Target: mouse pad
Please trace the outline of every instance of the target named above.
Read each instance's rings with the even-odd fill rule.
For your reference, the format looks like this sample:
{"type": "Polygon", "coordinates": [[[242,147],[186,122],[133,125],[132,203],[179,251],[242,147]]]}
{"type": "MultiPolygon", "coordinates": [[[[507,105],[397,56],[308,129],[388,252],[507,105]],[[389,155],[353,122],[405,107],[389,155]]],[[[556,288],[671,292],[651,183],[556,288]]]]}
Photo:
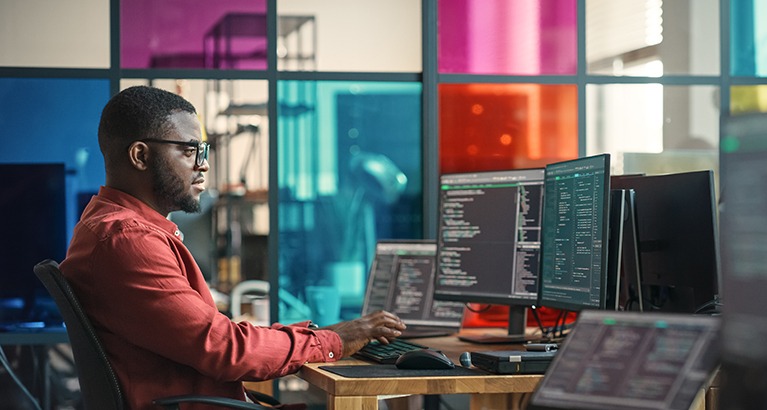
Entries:
{"type": "Polygon", "coordinates": [[[476,369],[470,369],[458,366],[452,369],[427,370],[423,369],[399,369],[394,365],[350,365],[346,366],[319,366],[320,369],[334,373],[349,378],[375,378],[398,377],[425,377],[442,376],[446,377],[487,375],[489,373],[476,369]]]}

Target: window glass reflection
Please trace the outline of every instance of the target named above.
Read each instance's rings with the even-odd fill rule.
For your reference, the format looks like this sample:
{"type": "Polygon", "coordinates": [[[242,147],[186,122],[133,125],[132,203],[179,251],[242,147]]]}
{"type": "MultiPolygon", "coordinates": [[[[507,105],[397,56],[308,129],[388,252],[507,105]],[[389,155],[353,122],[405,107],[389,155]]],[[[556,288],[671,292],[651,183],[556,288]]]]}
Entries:
{"type": "Polygon", "coordinates": [[[692,2],[679,2],[655,0],[629,0],[617,2],[610,0],[586,0],[586,55],[589,73],[606,75],[655,77],[668,74],[718,75],[720,62],[719,45],[719,0],[703,0],[692,2]]]}
{"type": "Polygon", "coordinates": [[[755,76],[762,77],[767,76],[767,27],[763,23],[767,17],[767,1],[761,0],[746,1],[734,1],[730,3],[731,29],[731,74],[737,76],[755,76]]]}
{"type": "Polygon", "coordinates": [[[420,72],[422,68],[421,2],[410,0],[325,0],[321,1],[307,0],[277,0],[279,38],[277,46],[278,64],[281,70],[299,71],[304,70],[347,72],[420,72]]]}
{"type": "Polygon", "coordinates": [[[539,167],[551,162],[577,157],[577,91],[575,86],[568,85],[512,84],[441,84],[439,90],[440,172],[455,172],[539,167]]]}
{"type": "Polygon", "coordinates": [[[59,0],[50,2],[26,1],[0,1],[0,26],[2,30],[0,37],[0,66],[13,67],[98,68],[109,68],[110,62],[109,1],[97,0],[59,0]]]}
{"type": "Polygon", "coordinates": [[[732,114],[740,114],[756,112],[767,112],[767,85],[757,85],[753,86],[735,86],[731,87],[731,97],[730,108],[732,114]]]}
{"type": "Polygon", "coordinates": [[[296,299],[280,312],[280,321],[310,319],[306,314],[309,306],[305,292],[306,286],[328,286],[336,289],[341,306],[341,318],[357,317],[360,312],[368,268],[376,240],[384,238],[415,238],[421,235],[422,170],[421,161],[421,85],[416,83],[325,82],[281,81],[279,85],[279,241],[280,287],[296,299]]]}
{"type": "Polygon", "coordinates": [[[665,86],[658,84],[615,84],[611,85],[588,85],[587,90],[587,153],[591,155],[603,152],[611,153],[612,173],[616,175],[638,173],[656,174],[711,169],[718,173],[719,122],[718,89],[712,86],[665,86]]]}
{"type": "MultiPolygon", "coordinates": [[[[98,144],[97,134],[101,111],[109,98],[109,84],[107,80],[97,79],[28,79],[0,78],[0,122],[3,126],[3,148],[0,152],[0,163],[64,163],[66,169],[67,231],[69,237],[84,205],[105,181],[104,165],[98,144]]],[[[6,192],[3,199],[12,197],[12,193],[6,192]]]]}

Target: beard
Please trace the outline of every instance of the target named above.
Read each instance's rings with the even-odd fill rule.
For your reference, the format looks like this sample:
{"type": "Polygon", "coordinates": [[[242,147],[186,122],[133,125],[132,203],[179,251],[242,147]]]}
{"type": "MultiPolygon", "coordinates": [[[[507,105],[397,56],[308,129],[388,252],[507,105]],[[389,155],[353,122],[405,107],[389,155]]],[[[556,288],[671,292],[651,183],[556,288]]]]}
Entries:
{"type": "Polygon", "coordinates": [[[153,190],[164,209],[171,211],[180,210],[189,213],[195,213],[200,212],[201,208],[200,201],[193,196],[186,187],[187,185],[181,178],[169,171],[172,168],[165,159],[157,156],[153,156],[151,162],[151,177],[153,181],[153,190]]]}

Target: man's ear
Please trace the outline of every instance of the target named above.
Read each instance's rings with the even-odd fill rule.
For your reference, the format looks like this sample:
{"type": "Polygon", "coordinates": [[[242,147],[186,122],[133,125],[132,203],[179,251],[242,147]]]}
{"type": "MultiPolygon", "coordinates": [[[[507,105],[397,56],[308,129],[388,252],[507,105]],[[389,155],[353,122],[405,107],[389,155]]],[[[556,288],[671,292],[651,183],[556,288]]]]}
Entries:
{"type": "Polygon", "coordinates": [[[128,149],[129,161],[130,165],[138,170],[143,171],[148,170],[148,164],[149,148],[147,144],[143,142],[139,141],[135,141],[130,145],[128,149]]]}

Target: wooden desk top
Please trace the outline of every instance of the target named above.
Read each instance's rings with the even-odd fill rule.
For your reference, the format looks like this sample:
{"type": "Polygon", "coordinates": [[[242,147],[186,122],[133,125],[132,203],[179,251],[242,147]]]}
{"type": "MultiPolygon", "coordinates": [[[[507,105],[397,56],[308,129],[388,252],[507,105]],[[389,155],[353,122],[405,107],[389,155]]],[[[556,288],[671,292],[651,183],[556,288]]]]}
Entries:
{"type": "MultiPolygon", "coordinates": [[[[365,361],[350,358],[333,363],[314,363],[304,365],[298,375],[303,379],[331,395],[340,396],[360,396],[414,394],[452,394],[475,393],[519,393],[532,392],[543,375],[501,375],[487,374],[475,376],[435,377],[352,378],[348,378],[320,369],[321,366],[371,365],[365,361]]],[[[520,345],[503,345],[475,344],[461,341],[455,335],[446,337],[415,339],[417,343],[442,351],[458,365],[461,353],[468,351],[505,350],[520,350],[524,348],[520,345]]]]}

